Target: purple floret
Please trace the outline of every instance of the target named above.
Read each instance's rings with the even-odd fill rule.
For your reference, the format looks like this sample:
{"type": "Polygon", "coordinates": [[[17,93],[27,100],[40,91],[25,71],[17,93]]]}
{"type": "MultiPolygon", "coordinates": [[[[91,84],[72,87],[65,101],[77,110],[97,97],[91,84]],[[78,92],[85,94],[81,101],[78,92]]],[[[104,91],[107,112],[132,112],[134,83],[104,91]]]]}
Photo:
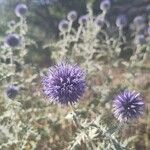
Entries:
{"type": "Polygon", "coordinates": [[[121,122],[127,122],[137,118],[143,113],[144,108],[144,104],[143,99],[140,94],[141,93],[134,92],[136,91],[130,91],[126,90],[124,91],[118,95],[116,97],[113,103],[113,112],[115,117],[121,122]]]}
{"type": "Polygon", "coordinates": [[[61,104],[65,104],[66,105],[70,103],[71,104],[76,103],[78,100],[83,94],[85,90],[85,75],[84,71],[80,70],[82,69],[76,65],[73,65],[65,63],[61,63],[53,67],[51,67],[46,75],[42,77],[42,89],[45,96],[49,98],[53,103],[57,102],[61,104]]]}

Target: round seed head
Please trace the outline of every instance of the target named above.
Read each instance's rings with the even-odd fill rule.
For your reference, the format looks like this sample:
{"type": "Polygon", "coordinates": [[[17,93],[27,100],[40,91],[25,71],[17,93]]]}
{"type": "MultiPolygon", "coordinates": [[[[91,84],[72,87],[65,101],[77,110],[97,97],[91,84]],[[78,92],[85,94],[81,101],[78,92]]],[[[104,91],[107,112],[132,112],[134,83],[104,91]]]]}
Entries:
{"type": "Polygon", "coordinates": [[[127,122],[135,119],[139,117],[143,112],[144,108],[144,104],[143,99],[140,94],[141,93],[134,92],[136,91],[130,91],[126,90],[117,95],[113,102],[113,113],[116,118],[121,122],[127,122]]]}
{"type": "Polygon", "coordinates": [[[70,12],[69,12],[67,16],[68,20],[73,22],[74,21],[77,19],[77,12],[76,11],[72,11],[70,12]]]}
{"type": "Polygon", "coordinates": [[[28,10],[27,6],[24,4],[18,4],[15,9],[15,12],[16,16],[21,17],[25,16],[28,10]]]}
{"type": "Polygon", "coordinates": [[[19,45],[20,43],[20,37],[16,34],[8,34],[5,38],[4,42],[7,46],[11,47],[15,47],[19,45]]]}

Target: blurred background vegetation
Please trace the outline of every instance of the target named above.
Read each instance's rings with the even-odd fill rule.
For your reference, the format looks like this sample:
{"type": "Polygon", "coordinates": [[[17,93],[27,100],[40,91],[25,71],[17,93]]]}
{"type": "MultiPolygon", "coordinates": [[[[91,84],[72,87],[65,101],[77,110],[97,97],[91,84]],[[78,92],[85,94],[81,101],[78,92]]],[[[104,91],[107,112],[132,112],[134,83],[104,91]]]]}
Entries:
{"type": "MultiPolygon", "coordinates": [[[[29,29],[28,36],[35,40],[37,42],[37,46],[33,47],[30,47],[30,54],[27,59],[27,61],[33,63],[37,63],[41,66],[45,65],[49,65],[50,59],[51,50],[50,48],[46,49],[43,49],[43,45],[47,44],[53,41],[54,40],[58,39],[58,24],[62,19],[66,18],[66,14],[70,11],[75,9],[78,13],[78,17],[84,14],[86,14],[86,4],[89,2],[93,4],[93,9],[95,14],[96,14],[101,11],[100,10],[99,8],[100,0],[0,0],[0,12],[1,16],[0,23],[0,38],[4,37],[7,26],[10,21],[13,20],[17,21],[18,18],[13,14],[15,6],[19,3],[24,3],[28,6],[29,10],[27,21],[29,26],[29,29]]],[[[150,12],[150,1],[148,0],[116,0],[112,0],[112,6],[111,11],[108,15],[108,17],[111,22],[111,24],[115,26],[115,19],[118,14],[126,14],[128,17],[129,22],[131,22],[136,15],[148,15],[150,12]]]]}
{"type": "MultiPolygon", "coordinates": [[[[13,20],[18,23],[18,19],[14,13],[15,6],[19,3],[24,3],[28,6],[29,10],[27,17],[27,22],[29,30],[27,36],[37,42],[28,48],[29,52],[26,58],[26,62],[27,62],[39,67],[49,67],[51,62],[52,62],[51,57],[51,52],[55,50],[51,48],[53,47],[48,47],[44,46],[56,41],[59,37],[58,25],[61,20],[65,18],[68,12],[75,9],[78,13],[78,17],[79,17],[87,13],[86,5],[89,1],[93,4],[93,8],[94,14],[98,14],[101,10],[100,11],[99,5],[101,0],[0,0],[0,12],[1,16],[0,21],[0,41],[2,41],[5,36],[8,29],[9,22],[13,20]]],[[[115,24],[116,17],[120,14],[126,14],[128,18],[129,23],[132,22],[135,16],[140,15],[146,16],[146,18],[150,17],[150,0],[112,0],[112,6],[110,11],[107,16],[111,23],[114,29],[116,29],[115,24]]],[[[136,143],[136,147],[140,150],[144,150],[145,148],[141,142],[143,142],[142,138],[147,135],[144,131],[145,124],[143,122],[143,126],[141,125],[136,134],[143,134],[141,137],[141,135],[136,143]]],[[[61,135],[66,134],[66,130],[63,130],[64,134],[61,135]]],[[[57,128],[56,129],[57,132],[61,132],[57,128]]],[[[78,25],[76,20],[75,27],[78,25]]],[[[67,136],[60,138],[68,138],[67,136]]],[[[58,140],[57,144],[61,144],[58,140]]],[[[50,110],[54,112],[55,110],[50,110]]],[[[111,30],[114,32],[115,30],[111,30]]],[[[118,79],[118,75],[116,78],[118,79]]],[[[120,77],[120,72],[119,75],[120,77]]],[[[148,24],[148,20],[147,21],[148,24]]]]}

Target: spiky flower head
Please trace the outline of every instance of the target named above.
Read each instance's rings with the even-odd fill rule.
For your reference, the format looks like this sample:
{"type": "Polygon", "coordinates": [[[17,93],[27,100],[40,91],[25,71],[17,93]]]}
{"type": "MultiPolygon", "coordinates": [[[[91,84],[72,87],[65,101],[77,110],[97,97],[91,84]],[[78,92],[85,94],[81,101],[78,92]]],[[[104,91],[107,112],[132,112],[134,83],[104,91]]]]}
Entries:
{"type": "Polygon", "coordinates": [[[146,40],[144,35],[142,34],[138,34],[137,36],[136,34],[135,41],[134,40],[135,44],[142,45],[146,43],[146,40]]]}
{"type": "Polygon", "coordinates": [[[139,26],[144,24],[145,22],[145,18],[142,16],[136,16],[133,21],[136,26],[139,26]]]}
{"type": "Polygon", "coordinates": [[[126,90],[117,95],[113,102],[113,112],[115,117],[121,122],[127,122],[137,118],[143,113],[144,108],[144,104],[143,99],[140,94],[141,93],[138,93],[134,91],[133,91],[126,90]]]}
{"type": "Polygon", "coordinates": [[[88,15],[84,15],[80,17],[78,21],[79,24],[81,25],[85,25],[87,22],[89,18],[88,15]]]}
{"type": "Polygon", "coordinates": [[[24,4],[18,4],[15,8],[15,12],[16,16],[21,17],[25,16],[28,10],[28,7],[24,4]]]}
{"type": "Polygon", "coordinates": [[[100,4],[100,9],[105,12],[106,12],[110,9],[111,5],[111,1],[109,0],[103,0],[100,4]]]}
{"type": "Polygon", "coordinates": [[[17,34],[13,33],[11,34],[9,34],[5,37],[4,42],[7,46],[11,47],[15,47],[19,45],[20,43],[20,38],[17,34]]]}
{"type": "Polygon", "coordinates": [[[55,103],[65,104],[66,105],[70,103],[71,104],[76,103],[78,100],[83,94],[85,90],[85,74],[83,70],[78,66],[77,65],[73,65],[66,63],[62,63],[50,68],[47,74],[48,75],[43,76],[42,79],[42,89],[45,96],[50,99],[50,101],[54,102],[55,103]]]}
{"type": "Polygon", "coordinates": [[[18,87],[13,85],[9,85],[6,89],[5,92],[8,98],[12,99],[16,98],[17,94],[18,96],[19,88],[18,87]]]}
{"type": "Polygon", "coordinates": [[[119,15],[116,20],[116,26],[121,29],[125,27],[126,25],[127,27],[127,17],[124,15],[119,15]]]}
{"type": "Polygon", "coordinates": [[[70,11],[67,16],[68,20],[73,22],[74,21],[77,19],[77,12],[75,11],[70,11]]]}
{"type": "Polygon", "coordinates": [[[60,21],[60,22],[58,26],[59,30],[62,32],[66,32],[68,30],[69,26],[69,22],[67,20],[64,20],[60,21]]]}

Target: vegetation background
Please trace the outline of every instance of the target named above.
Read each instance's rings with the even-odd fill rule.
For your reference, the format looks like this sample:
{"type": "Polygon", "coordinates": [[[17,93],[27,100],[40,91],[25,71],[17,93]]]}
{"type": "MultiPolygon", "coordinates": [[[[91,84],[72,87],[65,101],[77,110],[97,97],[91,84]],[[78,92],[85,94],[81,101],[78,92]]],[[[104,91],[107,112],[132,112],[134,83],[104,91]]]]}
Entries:
{"type": "MultiPolygon", "coordinates": [[[[18,18],[14,14],[14,10],[15,6],[19,3],[23,3],[27,5],[29,9],[28,15],[27,16],[28,32],[26,36],[36,41],[36,45],[28,46],[29,51],[25,59],[25,63],[38,68],[37,70],[26,70],[27,77],[35,71],[40,73],[40,69],[51,66],[55,62],[52,58],[52,53],[55,49],[52,47],[46,46],[52,43],[57,42],[59,38],[59,34],[58,25],[61,20],[65,18],[68,12],[72,10],[76,10],[78,12],[78,16],[81,16],[87,13],[87,9],[86,6],[89,2],[93,4],[93,10],[94,14],[100,13],[99,5],[100,1],[98,0],[44,0],[0,0],[0,41],[2,41],[5,36],[8,29],[8,23],[12,20],[18,21],[18,18]]],[[[51,122],[41,120],[42,114],[32,112],[35,116],[38,114],[40,119],[36,122],[34,124],[41,134],[42,137],[39,143],[38,142],[37,150],[49,150],[48,147],[50,147],[54,150],[61,150],[62,146],[64,148],[72,138],[71,137],[75,132],[76,130],[73,125],[62,119],[62,113],[64,116],[70,111],[70,107],[62,112],[63,108],[59,110],[56,106],[52,106],[50,110],[48,109],[44,111],[50,112],[49,115],[53,115],[51,122]]],[[[116,31],[115,22],[116,17],[120,14],[126,14],[128,18],[130,24],[137,15],[141,15],[150,17],[150,0],[112,0],[113,4],[109,13],[107,17],[111,24],[113,31],[116,31]]],[[[125,137],[132,134],[137,136],[134,142],[134,146],[136,150],[150,150],[150,122],[147,123],[147,120],[142,118],[138,124],[135,124],[129,128],[123,131],[122,136],[125,137]]],[[[140,70],[141,74],[135,80],[135,85],[144,91],[144,95],[146,100],[146,105],[149,106],[150,100],[150,82],[149,78],[150,74],[150,61],[147,61],[144,67],[140,70]]],[[[113,70],[115,78],[113,82],[116,84],[120,83],[124,72],[119,67],[119,70],[113,70]]],[[[26,101],[24,101],[24,108],[30,108],[30,106],[42,107],[46,105],[37,100],[35,105],[33,102],[29,102],[28,100],[32,100],[30,98],[26,101]]],[[[89,108],[90,102],[84,103],[79,107],[84,106],[82,110],[83,116],[90,117],[89,114],[86,114],[86,108],[89,108]]],[[[91,81],[93,85],[101,82],[99,78],[95,75],[93,80],[91,81]]],[[[34,100],[40,92],[32,95],[32,93],[35,89],[31,89],[28,93],[34,100]]],[[[85,99],[88,98],[91,100],[94,95],[89,92],[85,94],[85,99]]],[[[34,143],[31,142],[30,144],[26,144],[25,147],[26,150],[30,150],[30,146],[34,143]]],[[[36,80],[38,85],[34,85],[40,89],[39,80],[39,76],[36,80]]],[[[77,29],[77,20],[74,25],[77,29]]],[[[12,147],[9,149],[12,150],[16,148],[12,147]]],[[[29,141],[33,141],[31,136],[29,141]]],[[[28,85],[31,79],[27,81],[28,85]]],[[[1,107],[2,113],[3,111],[3,107],[1,107]]],[[[107,121],[110,120],[108,116],[107,121]]],[[[84,146],[81,148],[84,150],[84,146]]]]}
{"type": "MultiPolygon", "coordinates": [[[[40,65],[44,65],[50,62],[50,58],[51,50],[46,50],[43,54],[43,49],[41,49],[41,46],[48,43],[52,39],[57,39],[59,31],[58,30],[58,25],[60,21],[61,20],[65,18],[66,18],[67,13],[72,10],[76,10],[77,11],[79,16],[80,16],[87,13],[86,4],[89,2],[93,3],[93,9],[95,14],[96,14],[100,11],[99,9],[99,5],[100,1],[98,0],[19,0],[21,1],[13,0],[0,0],[0,12],[1,16],[0,25],[0,35],[2,38],[5,34],[6,29],[7,31],[7,25],[10,20],[15,20],[18,18],[11,12],[13,12],[16,5],[21,2],[26,4],[29,8],[29,14],[27,14],[31,17],[28,17],[29,29],[28,35],[32,38],[36,40],[37,42],[38,47],[36,48],[34,47],[31,51],[30,49],[31,54],[28,59],[28,61],[30,61],[34,63],[38,63],[40,65]],[[49,3],[45,4],[43,4],[47,2],[49,3]]],[[[131,22],[135,16],[148,14],[148,8],[150,12],[149,0],[125,0],[127,1],[121,0],[113,0],[113,4],[110,13],[108,14],[108,18],[111,19],[112,24],[115,26],[115,19],[118,14],[124,14],[124,13],[128,16],[129,20],[129,22],[131,22]]]]}

